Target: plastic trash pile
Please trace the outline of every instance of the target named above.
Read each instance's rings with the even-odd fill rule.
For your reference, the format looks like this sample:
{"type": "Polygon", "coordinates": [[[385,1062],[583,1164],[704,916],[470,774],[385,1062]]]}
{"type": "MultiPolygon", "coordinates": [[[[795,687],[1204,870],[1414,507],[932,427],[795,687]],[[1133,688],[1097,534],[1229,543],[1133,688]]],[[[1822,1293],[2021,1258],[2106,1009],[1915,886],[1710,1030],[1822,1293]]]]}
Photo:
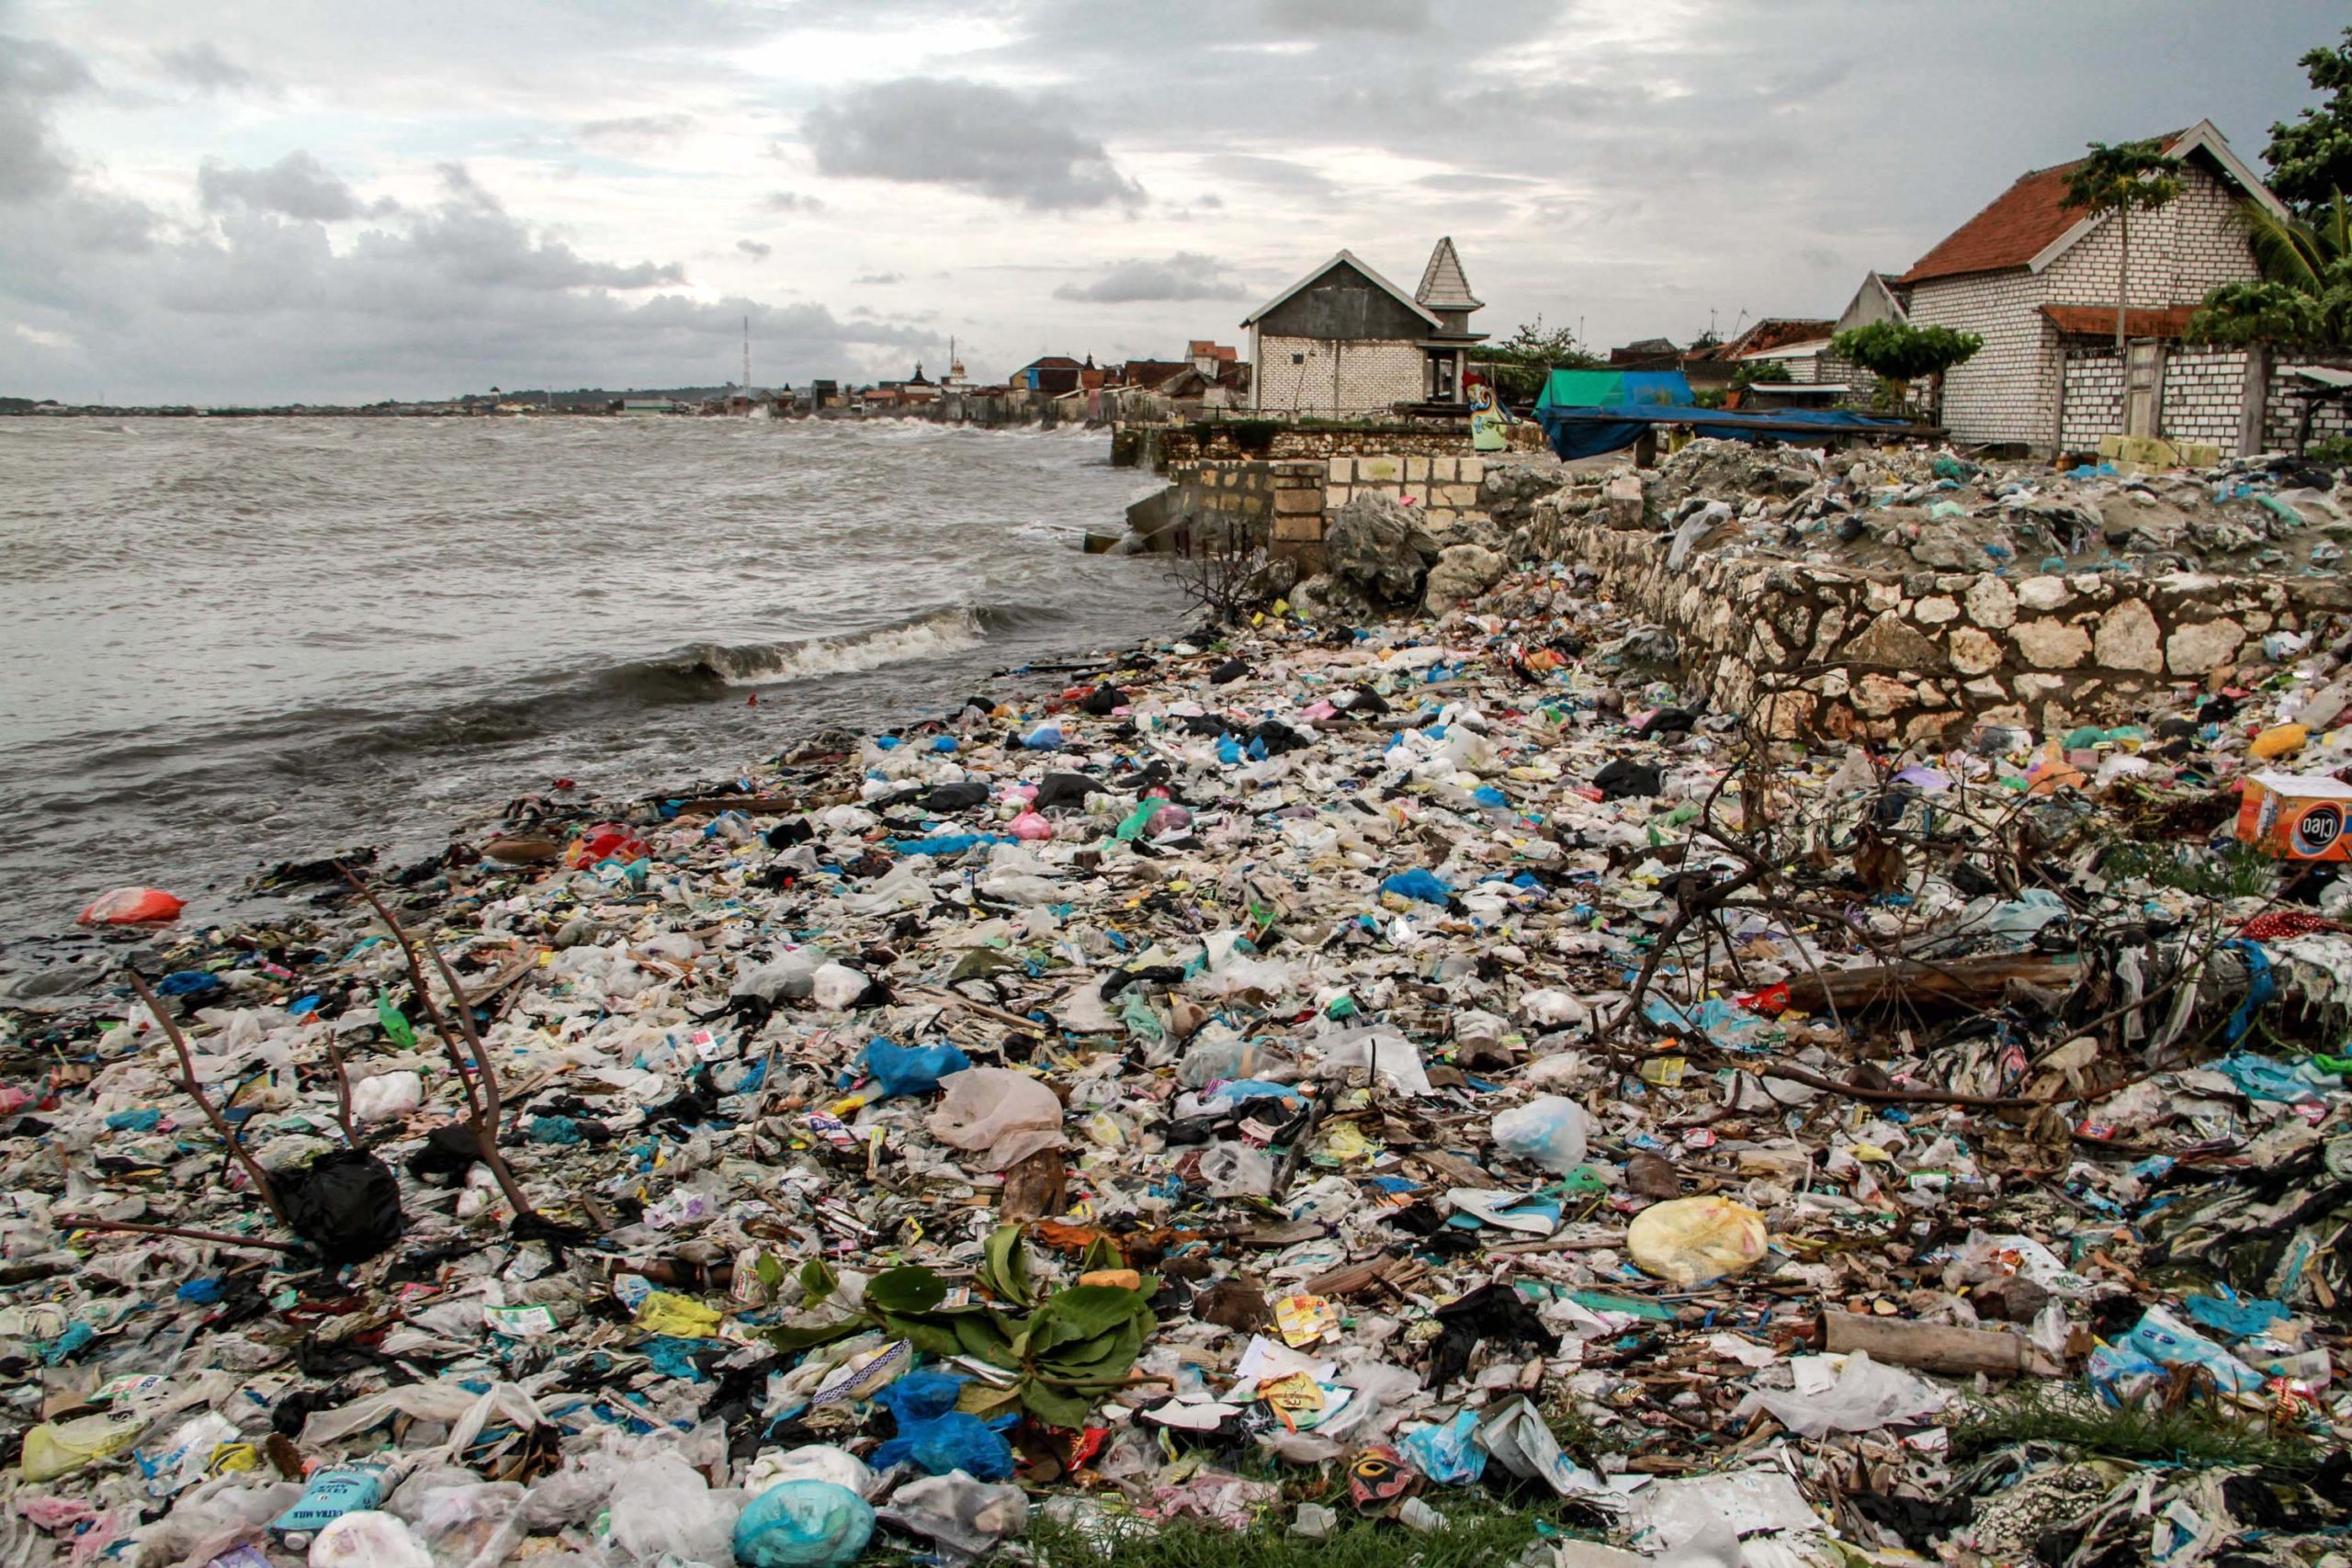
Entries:
{"type": "Polygon", "coordinates": [[[502,823],[443,859],[372,881],[414,945],[333,882],[302,916],[255,928],[107,927],[0,1034],[0,1556],[12,1564],[809,1564],[905,1555],[966,1564],[1055,1526],[1443,1531],[1478,1506],[1549,1509],[1530,1563],[2342,1562],[2345,1301],[2352,1259],[2352,884],[2237,837],[2243,779],[2271,774],[2280,799],[2352,764],[2345,643],[2325,634],[2138,726],[2052,737],[1988,729],[1948,754],[1752,752],[1732,716],[1692,710],[1566,564],[1525,570],[1444,620],[1355,628],[1292,620],[1008,682],[953,713],[664,796],[502,823]]]}

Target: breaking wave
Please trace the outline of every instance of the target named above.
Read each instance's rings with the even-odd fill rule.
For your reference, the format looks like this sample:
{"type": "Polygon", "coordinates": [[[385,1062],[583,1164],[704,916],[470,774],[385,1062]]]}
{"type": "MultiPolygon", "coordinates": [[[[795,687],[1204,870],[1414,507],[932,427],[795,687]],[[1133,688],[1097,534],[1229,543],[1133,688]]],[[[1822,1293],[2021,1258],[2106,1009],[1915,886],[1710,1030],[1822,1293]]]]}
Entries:
{"type": "Polygon", "coordinates": [[[737,645],[700,643],[660,659],[626,665],[612,672],[605,687],[615,694],[658,701],[691,700],[710,694],[709,687],[766,686],[865,671],[913,661],[936,659],[982,645],[994,633],[1068,619],[1058,610],[963,605],[940,608],[884,626],[853,633],[782,642],[737,645]]]}

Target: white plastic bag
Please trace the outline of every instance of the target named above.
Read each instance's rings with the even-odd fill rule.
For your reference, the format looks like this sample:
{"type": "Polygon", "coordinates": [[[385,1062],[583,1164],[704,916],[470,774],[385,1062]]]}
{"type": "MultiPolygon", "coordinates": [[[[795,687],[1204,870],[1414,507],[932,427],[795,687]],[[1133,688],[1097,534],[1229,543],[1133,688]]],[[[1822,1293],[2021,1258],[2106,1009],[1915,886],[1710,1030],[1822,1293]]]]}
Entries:
{"type": "Polygon", "coordinates": [[[932,1134],[941,1142],[979,1155],[978,1165],[998,1171],[1040,1151],[1063,1146],[1062,1105],[1051,1089],[1036,1078],[1006,1068],[969,1068],[940,1078],[945,1096],[927,1122],[932,1134]]]}
{"type": "Polygon", "coordinates": [[[1496,1147],[1503,1153],[1527,1161],[1555,1174],[1566,1174],[1585,1163],[1589,1121],[1579,1104],[1562,1096],[1544,1096],[1495,1114],[1488,1128],[1496,1147]]]}
{"type": "Polygon", "coordinates": [[[666,1553],[704,1563],[725,1563],[733,1561],[732,1531],[744,1503],[741,1493],[711,1491],[699,1472],[675,1455],[665,1453],[631,1463],[617,1478],[611,1495],[611,1540],[636,1563],[651,1563],[666,1553]]]}

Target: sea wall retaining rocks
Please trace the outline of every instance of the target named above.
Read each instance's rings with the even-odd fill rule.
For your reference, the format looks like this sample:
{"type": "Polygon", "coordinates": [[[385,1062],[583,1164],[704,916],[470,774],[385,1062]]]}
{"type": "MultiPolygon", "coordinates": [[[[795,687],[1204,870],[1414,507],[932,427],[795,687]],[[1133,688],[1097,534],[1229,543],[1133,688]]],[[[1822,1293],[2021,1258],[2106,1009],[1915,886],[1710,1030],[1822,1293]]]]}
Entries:
{"type": "Polygon", "coordinates": [[[1129,529],[1150,552],[1187,553],[1210,534],[1210,523],[1238,524],[1267,540],[1272,556],[1296,561],[1302,577],[1323,570],[1325,530],[1344,506],[1360,496],[1382,495],[1410,509],[1427,533],[1442,547],[1487,542],[1488,517],[1479,500],[1487,465],[1480,457],[1383,453],[1311,460],[1216,460],[1179,464],[1169,471],[1169,489],[1128,508],[1129,529]]]}
{"type": "Polygon", "coordinates": [[[1622,508],[1573,514],[1551,501],[1537,502],[1532,537],[1546,558],[1589,566],[1606,594],[1676,634],[1687,676],[1719,711],[1754,712],[1772,734],[1791,738],[1929,743],[1957,739],[1976,723],[2022,724],[2048,735],[2085,722],[2113,723],[2143,716],[2161,689],[2213,687],[2239,665],[2266,660],[2260,646],[2266,633],[2303,630],[2316,615],[2352,608],[2352,593],[2342,583],[2180,572],[2154,578],[2119,573],[1873,572],[1696,549],[1678,570],[1660,535],[1628,524],[1622,508]]]}

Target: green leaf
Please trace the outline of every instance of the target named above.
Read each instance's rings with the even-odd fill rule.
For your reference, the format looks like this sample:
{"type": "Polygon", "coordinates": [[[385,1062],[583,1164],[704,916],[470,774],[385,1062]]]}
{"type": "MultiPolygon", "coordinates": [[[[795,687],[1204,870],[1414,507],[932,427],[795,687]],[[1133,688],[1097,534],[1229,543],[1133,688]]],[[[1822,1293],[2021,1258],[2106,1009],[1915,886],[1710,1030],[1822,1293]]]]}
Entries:
{"type": "Polygon", "coordinates": [[[1089,1245],[1081,1261],[1080,1271],[1084,1273],[1121,1269],[1126,1267],[1123,1252],[1104,1235],[1099,1233],[1089,1245]]]}
{"type": "Polygon", "coordinates": [[[922,1354],[944,1357],[963,1353],[963,1348],[948,1314],[905,1315],[877,1311],[875,1320],[893,1337],[906,1340],[922,1354]]]}
{"type": "Polygon", "coordinates": [[[811,1258],[799,1269],[798,1280],[808,1302],[813,1303],[829,1298],[838,1290],[839,1279],[822,1258],[811,1258]]]}
{"type": "Polygon", "coordinates": [[[1018,1369],[1022,1360],[1011,1345],[1011,1334],[1005,1319],[993,1313],[953,1314],[952,1326],[961,1353],[1009,1370],[1018,1369]]]}
{"type": "Polygon", "coordinates": [[[1026,1378],[1017,1387],[1023,1407],[1038,1419],[1051,1426],[1070,1429],[1082,1428],[1091,1410],[1091,1401],[1082,1395],[1052,1389],[1034,1378],[1026,1378]]]}
{"type": "Polygon", "coordinates": [[[1000,1226],[985,1242],[983,1262],[977,1273],[980,1282],[995,1296],[1009,1303],[1025,1307],[1034,1304],[1021,1224],[1009,1224],[1000,1226]]]}
{"type": "Polygon", "coordinates": [[[771,1297],[781,1288],[785,1272],[782,1265],[769,1253],[762,1250],[754,1260],[752,1272],[771,1297]]]}
{"type": "Polygon", "coordinates": [[[889,1269],[875,1277],[865,1287],[865,1299],[869,1308],[878,1314],[905,1314],[927,1313],[939,1306],[946,1295],[946,1285],[933,1270],[917,1266],[907,1266],[889,1269]]]}
{"type": "Polygon", "coordinates": [[[814,1325],[781,1325],[765,1331],[765,1336],[779,1352],[789,1353],[802,1351],[836,1341],[865,1330],[869,1325],[865,1318],[854,1316],[829,1323],[814,1325]]]}
{"type": "Polygon", "coordinates": [[[1116,1286],[1074,1286],[1049,1298],[1030,1319],[1034,1352],[1042,1354],[1058,1345],[1094,1338],[1130,1320],[1150,1321],[1148,1301],[1137,1292],[1116,1286]]]}

